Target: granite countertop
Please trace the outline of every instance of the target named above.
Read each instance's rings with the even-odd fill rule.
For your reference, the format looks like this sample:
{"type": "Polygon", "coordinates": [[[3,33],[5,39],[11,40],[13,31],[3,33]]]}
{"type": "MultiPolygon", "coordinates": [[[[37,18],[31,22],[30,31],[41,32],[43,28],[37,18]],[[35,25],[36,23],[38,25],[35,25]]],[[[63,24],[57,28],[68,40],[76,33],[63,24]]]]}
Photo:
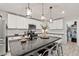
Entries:
{"type": "MultiPolygon", "coordinates": [[[[18,37],[23,35],[24,34],[20,34],[16,35],[7,35],[7,37],[18,37]]],[[[60,35],[65,35],[62,33],[47,33],[49,34],[60,35]]],[[[41,33],[36,33],[39,34],[43,34],[41,33]]]]}
{"type": "Polygon", "coordinates": [[[11,53],[13,55],[21,55],[29,53],[31,51],[32,53],[32,51],[40,48],[46,45],[54,42],[62,38],[58,37],[51,37],[50,35],[49,39],[42,39],[38,38],[37,40],[27,41],[24,46],[24,51],[22,48],[21,42],[17,40],[11,40],[9,41],[11,53]]]}

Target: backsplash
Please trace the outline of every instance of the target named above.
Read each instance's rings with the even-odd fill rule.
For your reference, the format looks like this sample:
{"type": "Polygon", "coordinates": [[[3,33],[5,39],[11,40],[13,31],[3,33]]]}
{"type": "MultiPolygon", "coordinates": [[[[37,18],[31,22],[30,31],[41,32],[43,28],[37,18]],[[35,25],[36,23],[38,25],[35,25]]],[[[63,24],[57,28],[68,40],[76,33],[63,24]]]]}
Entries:
{"type": "MultiPolygon", "coordinates": [[[[25,29],[13,30],[15,29],[11,30],[13,29],[9,30],[11,29],[7,30],[7,36],[13,35],[16,34],[20,34],[18,35],[24,34],[25,31],[27,34],[27,29],[25,29]]],[[[60,34],[64,34],[64,30],[62,29],[63,30],[58,29],[60,30],[56,29],[58,30],[48,30],[48,33],[53,33],[60,34]]],[[[41,32],[40,28],[39,30],[36,30],[36,33],[41,33],[41,32]]]]}

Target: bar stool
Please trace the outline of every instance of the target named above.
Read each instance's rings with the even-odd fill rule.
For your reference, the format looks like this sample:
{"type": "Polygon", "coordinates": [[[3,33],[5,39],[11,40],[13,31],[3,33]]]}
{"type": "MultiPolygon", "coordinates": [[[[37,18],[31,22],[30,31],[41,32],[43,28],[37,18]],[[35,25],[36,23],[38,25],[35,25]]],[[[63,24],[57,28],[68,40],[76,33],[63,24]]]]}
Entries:
{"type": "Polygon", "coordinates": [[[44,49],[46,48],[42,49],[37,52],[39,56],[43,56],[42,55],[46,49],[44,49]]]}
{"type": "Polygon", "coordinates": [[[62,39],[59,40],[55,42],[58,44],[58,56],[63,56],[63,52],[62,43],[61,44],[62,40],[62,39]]]}
{"type": "Polygon", "coordinates": [[[45,52],[41,55],[44,56],[57,56],[58,54],[58,50],[57,52],[58,48],[58,44],[55,44],[55,45],[48,49],[44,51],[45,52]]]}
{"type": "Polygon", "coordinates": [[[60,56],[62,54],[63,57],[63,53],[61,41],[60,39],[59,41],[57,41],[54,43],[46,47],[46,48],[39,51],[38,52],[40,56],[60,56]],[[61,52],[60,53],[60,51],[61,51],[61,52]]]}
{"type": "Polygon", "coordinates": [[[52,44],[46,47],[47,48],[49,49],[57,43],[52,43],[52,44]]]}
{"type": "Polygon", "coordinates": [[[48,53],[48,49],[49,49],[56,44],[54,43],[50,45],[49,45],[43,49],[42,49],[37,52],[39,56],[42,56],[44,52],[46,53],[44,54],[46,56],[48,55],[47,53],[48,53]],[[46,51],[46,52],[45,51],[46,51]],[[47,54],[47,55],[46,55],[47,54]]]}

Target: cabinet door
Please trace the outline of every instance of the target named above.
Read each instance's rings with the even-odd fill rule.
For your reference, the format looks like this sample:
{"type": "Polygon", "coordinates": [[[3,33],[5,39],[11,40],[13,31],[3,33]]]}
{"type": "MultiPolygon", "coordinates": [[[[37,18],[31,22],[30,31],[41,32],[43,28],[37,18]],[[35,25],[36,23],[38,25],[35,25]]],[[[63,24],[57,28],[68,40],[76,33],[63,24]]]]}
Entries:
{"type": "Polygon", "coordinates": [[[17,17],[17,28],[24,28],[24,20],[25,18],[18,16],[17,17]]]}
{"type": "Polygon", "coordinates": [[[36,25],[37,30],[38,29],[41,29],[41,24],[40,26],[41,22],[33,19],[29,19],[22,17],[10,14],[8,14],[8,27],[11,28],[20,28],[24,29],[22,28],[28,29],[28,24],[32,24],[36,25]]]}
{"type": "Polygon", "coordinates": [[[8,28],[16,28],[17,22],[17,17],[15,15],[9,14],[8,15],[8,28]]]}
{"type": "Polygon", "coordinates": [[[51,23],[49,23],[49,28],[52,29],[63,29],[63,19],[58,19],[60,20],[55,20],[51,23]]]}
{"type": "Polygon", "coordinates": [[[28,23],[29,25],[31,20],[26,18],[25,20],[24,18],[24,28],[27,29],[28,29],[28,23]]]}

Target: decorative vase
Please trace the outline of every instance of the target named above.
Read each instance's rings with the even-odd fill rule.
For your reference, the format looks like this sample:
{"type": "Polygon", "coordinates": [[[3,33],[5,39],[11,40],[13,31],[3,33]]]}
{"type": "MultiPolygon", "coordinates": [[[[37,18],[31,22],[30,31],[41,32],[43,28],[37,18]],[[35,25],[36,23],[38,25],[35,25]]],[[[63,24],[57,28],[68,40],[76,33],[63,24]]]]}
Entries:
{"type": "Polygon", "coordinates": [[[43,21],[42,26],[41,24],[42,30],[42,38],[47,38],[48,37],[47,34],[48,25],[46,21],[43,21]]]}

